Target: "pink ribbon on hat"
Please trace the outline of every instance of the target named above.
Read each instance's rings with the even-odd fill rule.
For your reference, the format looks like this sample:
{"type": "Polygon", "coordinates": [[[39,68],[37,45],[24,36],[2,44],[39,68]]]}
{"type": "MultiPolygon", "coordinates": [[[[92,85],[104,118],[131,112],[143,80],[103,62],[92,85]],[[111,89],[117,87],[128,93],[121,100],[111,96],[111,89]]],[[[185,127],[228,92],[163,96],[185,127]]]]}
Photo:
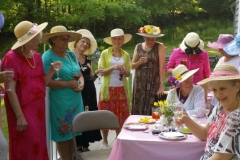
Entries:
{"type": "Polygon", "coordinates": [[[210,77],[224,76],[228,76],[239,75],[239,73],[237,73],[226,71],[216,71],[218,72],[211,73],[210,77]]]}

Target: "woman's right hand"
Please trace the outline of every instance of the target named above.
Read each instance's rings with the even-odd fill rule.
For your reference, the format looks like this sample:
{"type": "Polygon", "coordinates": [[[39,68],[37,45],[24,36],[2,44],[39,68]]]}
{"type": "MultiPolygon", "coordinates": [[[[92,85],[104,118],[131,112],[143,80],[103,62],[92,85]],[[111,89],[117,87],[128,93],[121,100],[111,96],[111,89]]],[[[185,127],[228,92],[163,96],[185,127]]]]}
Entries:
{"type": "Polygon", "coordinates": [[[11,82],[12,81],[14,76],[14,72],[12,71],[4,71],[0,73],[0,81],[3,82],[11,82]]]}
{"type": "Polygon", "coordinates": [[[24,116],[21,116],[17,118],[17,129],[16,127],[17,131],[23,131],[27,128],[27,124],[26,120],[24,116]]]}
{"type": "Polygon", "coordinates": [[[67,84],[68,87],[73,89],[77,89],[78,87],[78,81],[72,80],[70,81],[68,81],[67,84]]]}
{"type": "Polygon", "coordinates": [[[144,64],[147,63],[147,57],[140,57],[139,62],[140,64],[144,64]]]}

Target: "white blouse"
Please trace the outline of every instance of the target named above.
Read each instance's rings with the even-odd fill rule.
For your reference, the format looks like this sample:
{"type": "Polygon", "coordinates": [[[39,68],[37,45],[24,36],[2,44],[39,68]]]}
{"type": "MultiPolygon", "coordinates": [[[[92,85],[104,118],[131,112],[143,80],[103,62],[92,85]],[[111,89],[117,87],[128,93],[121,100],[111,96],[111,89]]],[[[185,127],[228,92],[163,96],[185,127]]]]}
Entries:
{"type": "MultiPolygon", "coordinates": [[[[195,115],[198,117],[205,117],[204,110],[206,106],[205,99],[205,92],[203,88],[198,85],[194,85],[191,91],[188,96],[188,97],[183,105],[184,110],[186,111],[189,116],[195,115]]],[[[169,104],[179,104],[180,102],[179,98],[176,91],[178,89],[176,88],[170,90],[167,96],[167,100],[169,104]]]]}

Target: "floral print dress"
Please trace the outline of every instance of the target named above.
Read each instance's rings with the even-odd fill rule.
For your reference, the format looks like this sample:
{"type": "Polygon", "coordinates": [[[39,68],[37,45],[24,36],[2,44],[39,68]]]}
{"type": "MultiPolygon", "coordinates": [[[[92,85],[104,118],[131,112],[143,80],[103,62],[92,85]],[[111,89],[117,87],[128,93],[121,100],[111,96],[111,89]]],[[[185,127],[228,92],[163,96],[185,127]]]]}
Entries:
{"type": "MultiPolygon", "coordinates": [[[[69,140],[73,138],[71,133],[72,129],[72,121],[75,115],[83,111],[83,104],[81,92],[76,92],[71,88],[58,88],[56,89],[50,88],[49,94],[50,108],[50,125],[51,127],[50,132],[50,137],[53,141],[58,142],[69,140]]],[[[60,57],[50,50],[49,50],[44,53],[42,57],[44,66],[45,74],[49,71],[51,62],[60,61],[62,62],[62,67],[59,71],[59,77],[64,81],[69,81],[73,80],[73,73],[81,71],[76,57],[73,52],[67,51],[67,57],[60,57]]],[[[53,79],[57,78],[56,72],[52,78],[53,79]]]]}

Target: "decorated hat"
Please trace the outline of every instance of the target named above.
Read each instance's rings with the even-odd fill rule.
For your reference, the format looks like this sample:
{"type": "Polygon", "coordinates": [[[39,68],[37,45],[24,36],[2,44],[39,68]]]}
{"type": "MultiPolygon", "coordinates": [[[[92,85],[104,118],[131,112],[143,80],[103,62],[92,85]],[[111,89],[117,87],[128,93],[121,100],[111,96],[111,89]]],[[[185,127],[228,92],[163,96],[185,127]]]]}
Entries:
{"type": "Polygon", "coordinates": [[[203,85],[211,81],[222,80],[229,80],[240,79],[240,75],[238,71],[234,66],[224,63],[225,64],[221,64],[215,67],[209,78],[207,78],[197,83],[199,85],[203,85]]]}
{"type": "Polygon", "coordinates": [[[152,25],[145,25],[144,27],[140,27],[138,30],[138,33],[135,34],[137,34],[144,37],[154,37],[152,38],[156,37],[155,38],[164,36],[164,34],[161,34],[161,29],[159,27],[152,25]]]}
{"type": "Polygon", "coordinates": [[[0,30],[3,28],[5,20],[3,15],[1,11],[0,13],[0,30]]]}
{"type": "Polygon", "coordinates": [[[130,34],[124,34],[124,31],[122,29],[118,28],[114,29],[113,29],[110,34],[110,37],[107,37],[103,39],[105,43],[112,45],[112,41],[111,38],[114,37],[120,36],[124,36],[124,43],[123,44],[127,43],[128,42],[132,39],[132,35],[130,34]]]}
{"type": "Polygon", "coordinates": [[[234,40],[229,43],[224,47],[224,51],[229,55],[231,56],[235,56],[240,54],[240,33],[238,33],[235,38],[234,40]]]}
{"type": "Polygon", "coordinates": [[[47,22],[43,23],[39,25],[38,24],[27,21],[23,21],[18,24],[17,25],[14,30],[14,33],[18,41],[13,45],[11,49],[13,50],[16,49],[21,46],[27,43],[28,42],[41,32],[48,24],[47,22]]]}
{"type": "Polygon", "coordinates": [[[180,64],[172,70],[172,74],[174,78],[179,82],[176,83],[180,83],[186,80],[187,79],[199,70],[198,68],[193,70],[188,70],[186,66],[181,64],[180,64]]]}
{"type": "MultiPolygon", "coordinates": [[[[90,31],[86,29],[81,29],[75,32],[78,33],[82,35],[82,38],[84,38],[84,37],[89,39],[90,43],[90,45],[89,49],[88,49],[83,53],[86,55],[90,55],[94,53],[97,48],[97,43],[95,39],[90,31]]],[[[76,42],[77,41],[73,41],[73,42],[68,43],[68,47],[72,52],[75,48],[75,46],[74,46],[76,42]]]]}
{"type": "Polygon", "coordinates": [[[68,35],[70,36],[69,41],[70,42],[74,41],[81,38],[81,34],[75,32],[69,31],[65,28],[67,27],[61,26],[55,26],[51,28],[50,33],[47,33],[42,36],[41,42],[47,44],[49,43],[48,40],[53,37],[63,35],[68,35]]]}
{"type": "Polygon", "coordinates": [[[234,40],[234,36],[230,34],[220,34],[218,38],[217,42],[212,42],[214,43],[208,42],[207,46],[211,48],[217,50],[222,49],[226,46],[225,45],[229,43],[233,40],[234,40]]]}
{"type": "Polygon", "coordinates": [[[198,34],[194,32],[191,32],[187,34],[180,45],[181,50],[188,54],[192,54],[197,53],[197,54],[201,53],[204,47],[204,43],[203,42],[200,38],[198,34]]]}

